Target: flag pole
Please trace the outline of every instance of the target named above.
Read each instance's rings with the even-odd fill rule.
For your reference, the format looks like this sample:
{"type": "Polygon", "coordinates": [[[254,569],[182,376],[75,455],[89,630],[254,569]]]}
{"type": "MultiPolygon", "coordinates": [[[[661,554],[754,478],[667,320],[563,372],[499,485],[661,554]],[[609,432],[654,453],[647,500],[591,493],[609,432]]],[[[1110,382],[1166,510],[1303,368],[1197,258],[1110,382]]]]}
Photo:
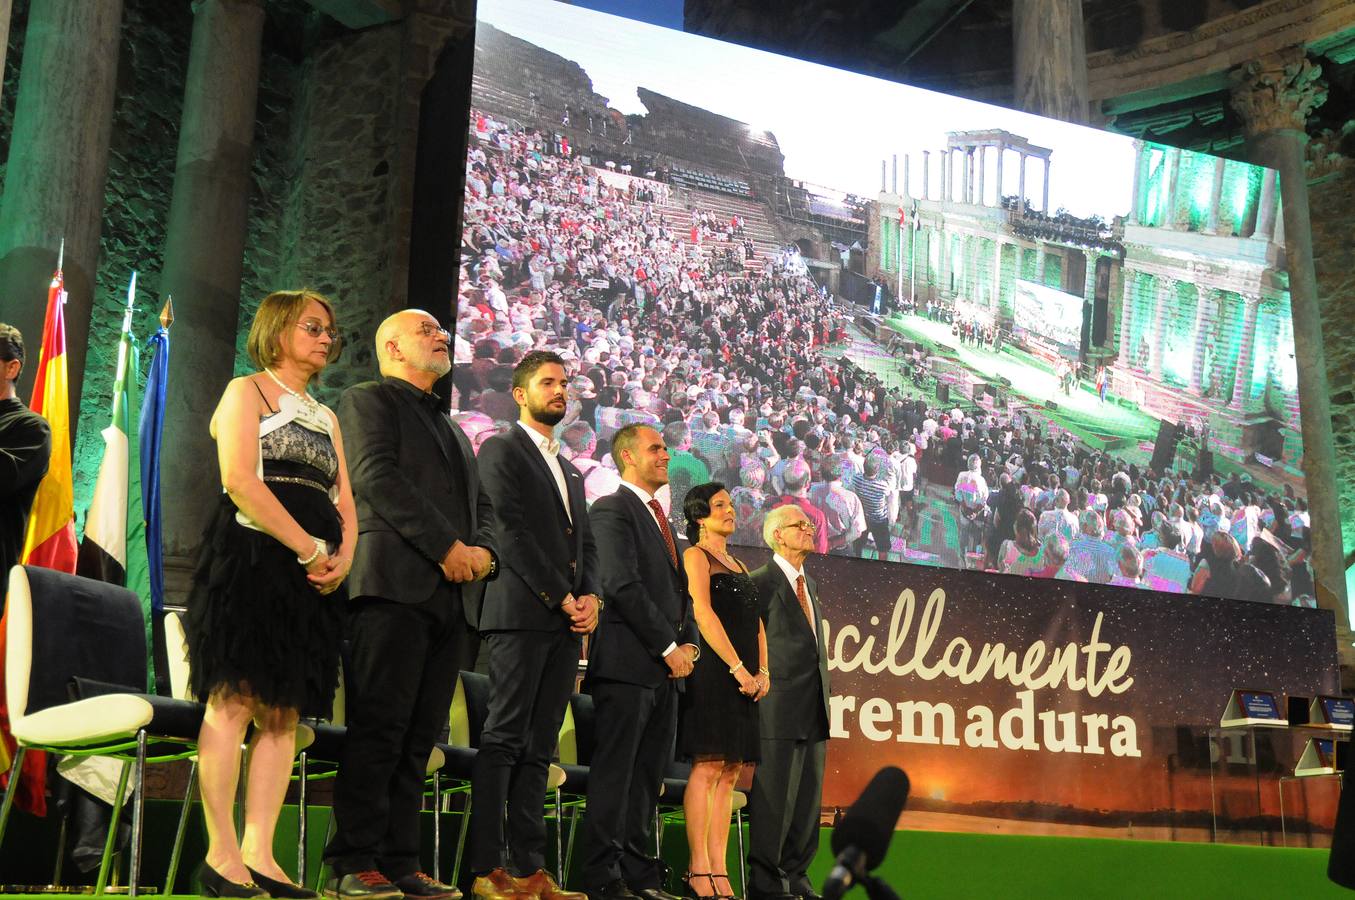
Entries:
{"type": "Polygon", "coordinates": [[[65,239],[63,235],[60,241],[58,258],[56,268],[56,272],[61,272],[63,268],[65,239]]]}
{"type": "Polygon", "coordinates": [[[133,315],[137,280],[137,273],[134,269],[131,275],[127,293],[127,299],[124,314],[124,318],[122,327],[124,331],[130,328],[131,320],[133,315]]]}

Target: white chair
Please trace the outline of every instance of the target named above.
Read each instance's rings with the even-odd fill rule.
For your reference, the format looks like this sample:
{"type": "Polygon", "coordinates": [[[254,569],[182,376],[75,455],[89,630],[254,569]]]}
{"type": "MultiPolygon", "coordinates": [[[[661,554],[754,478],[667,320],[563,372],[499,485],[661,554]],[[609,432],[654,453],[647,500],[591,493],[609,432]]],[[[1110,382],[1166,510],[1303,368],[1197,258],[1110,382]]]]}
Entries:
{"type": "MultiPolygon", "coordinates": [[[[76,757],[103,756],[123,760],[112,816],[94,893],[105,893],[118,825],[129,778],[132,784],[132,828],[127,885],[128,896],[139,894],[146,763],[191,757],[204,712],[200,704],[147,694],[148,648],[140,598],[121,587],[47,569],[15,565],[8,574],[6,692],[16,750],[10,777],[14,785],[28,750],[42,750],[76,757]]],[[[0,838],[2,842],[15,791],[8,790],[0,807],[0,838]]]]}

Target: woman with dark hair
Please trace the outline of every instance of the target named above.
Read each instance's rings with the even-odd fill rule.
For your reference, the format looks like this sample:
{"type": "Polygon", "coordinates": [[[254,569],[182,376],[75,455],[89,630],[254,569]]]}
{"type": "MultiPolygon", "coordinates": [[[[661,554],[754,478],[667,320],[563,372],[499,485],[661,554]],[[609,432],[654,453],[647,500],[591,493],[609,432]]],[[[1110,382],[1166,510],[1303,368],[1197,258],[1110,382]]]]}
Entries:
{"type": "Polygon", "coordinates": [[[1037,523],[1034,515],[1029,509],[1023,508],[1017,513],[1015,521],[1015,535],[1012,539],[1004,540],[999,551],[999,571],[1010,574],[1029,575],[1042,567],[1041,554],[1041,544],[1037,535],[1037,523]]]}
{"type": "Polygon", "coordinates": [[[1268,578],[1271,591],[1270,601],[1279,604],[1288,604],[1291,600],[1289,580],[1288,561],[1282,558],[1277,548],[1263,537],[1258,536],[1253,542],[1249,554],[1249,562],[1268,578]]]}
{"type": "Polygon", "coordinates": [[[1190,593],[1216,597],[1236,597],[1239,568],[1242,564],[1242,551],[1237,541],[1228,532],[1219,530],[1210,536],[1208,558],[1202,558],[1190,582],[1190,593]]]}
{"type": "Polygon", "coordinates": [[[260,372],[231,380],[209,423],[217,446],[223,492],[204,538],[189,598],[185,626],[192,690],[207,705],[199,739],[200,785],[209,846],[198,876],[203,896],[316,897],[315,893],[293,885],[273,857],[273,835],[293,765],[295,728],[299,715],[328,717],[337,683],[343,597],[338,591],[349,569],[357,539],[355,510],[337,418],[306,391],[341,345],[330,302],[315,292],[305,290],[276,292],[263,299],[250,330],[246,349],[260,372]],[[252,721],[254,726],[245,796],[244,834],[238,839],[232,810],[239,776],[242,741],[252,721]]]}
{"type": "Polygon", "coordinates": [[[733,788],[745,764],[758,761],[760,752],[757,703],[770,688],[766,639],[758,593],[746,567],[727,551],[727,540],[735,529],[734,503],[721,483],[711,482],[691,487],[684,501],[687,537],[692,546],[685,551],[683,560],[701,639],[697,659],[680,700],[678,753],[693,763],[683,804],[691,863],[684,882],[692,897],[731,897],[733,892],[725,869],[733,788]],[[756,660],[756,672],[748,670],[756,660]]]}

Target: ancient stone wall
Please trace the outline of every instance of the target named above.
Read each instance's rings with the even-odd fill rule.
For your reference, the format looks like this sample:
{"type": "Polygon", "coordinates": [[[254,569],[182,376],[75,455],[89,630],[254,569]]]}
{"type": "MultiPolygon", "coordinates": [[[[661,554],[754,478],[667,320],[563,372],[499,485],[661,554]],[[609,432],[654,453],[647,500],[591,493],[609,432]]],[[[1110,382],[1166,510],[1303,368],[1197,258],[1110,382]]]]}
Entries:
{"type": "Polygon", "coordinates": [[[1322,328],[1330,391],[1337,468],[1336,472],[1342,521],[1343,543],[1348,554],[1355,546],[1355,247],[1350,238],[1355,231],[1355,210],[1349,200],[1355,193],[1355,165],[1347,164],[1343,169],[1309,185],[1314,262],[1322,311],[1322,328]]]}
{"type": "MultiPolygon", "coordinates": [[[[298,74],[291,110],[290,136],[280,160],[283,172],[266,203],[277,208],[277,216],[266,221],[277,229],[273,235],[261,221],[257,238],[261,253],[276,253],[276,285],[251,285],[247,276],[240,316],[240,344],[260,298],[273,286],[309,286],[331,298],[346,344],[342,357],[325,372],[317,392],[325,402],[334,403],[343,388],[376,375],[371,341],[377,324],[384,317],[390,276],[388,193],[392,179],[390,155],[394,143],[396,94],[402,83],[399,77],[401,25],[394,24],[335,35],[312,49],[298,74]]],[[[251,371],[243,352],[237,358],[237,371],[251,371]]]]}

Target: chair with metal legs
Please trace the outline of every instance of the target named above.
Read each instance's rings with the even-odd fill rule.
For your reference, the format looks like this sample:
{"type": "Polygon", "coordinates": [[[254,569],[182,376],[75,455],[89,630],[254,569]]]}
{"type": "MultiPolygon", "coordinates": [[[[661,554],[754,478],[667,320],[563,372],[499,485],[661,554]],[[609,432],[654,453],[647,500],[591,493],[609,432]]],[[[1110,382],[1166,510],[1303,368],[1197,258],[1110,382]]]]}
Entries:
{"type": "MultiPolygon", "coordinates": [[[[465,795],[454,860],[452,884],[459,880],[472,806],[470,788],[474,765],[488,711],[490,684],[488,676],[463,670],[459,675],[449,716],[449,741],[437,745],[447,758],[443,771],[459,783],[450,789],[442,787],[439,774],[434,776],[433,792],[437,800],[435,819],[435,847],[440,845],[436,838],[440,830],[440,821],[445,799],[458,792],[465,795]]],[[[566,780],[566,774],[560,766],[552,764],[548,773],[547,792],[553,799],[553,807],[557,819],[556,838],[557,879],[562,885],[564,872],[559,823],[562,819],[561,787],[566,780]]]]}
{"type": "MultiPolygon", "coordinates": [[[[132,833],[128,856],[127,894],[135,897],[141,890],[141,847],[144,819],[144,776],[146,764],[190,757],[204,714],[200,704],[145,693],[148,681],[146,626],[139,597],[121,587],[47,569],[15,565],[8,576],[7,619],[6,696],[17,750],[9,778],[15,786],[27,752],[46,751],[77,757],[109,756],[122,762],[109,830],[94,893],[106,891],[122,807],[131,781],[132,833]],[[71,686],[77,678],[85,684],[84,699],[69,700],[71,686]]],[[[0,843],[4,835],[16,790],[10,789],[0,805],[0,843]]]]}

